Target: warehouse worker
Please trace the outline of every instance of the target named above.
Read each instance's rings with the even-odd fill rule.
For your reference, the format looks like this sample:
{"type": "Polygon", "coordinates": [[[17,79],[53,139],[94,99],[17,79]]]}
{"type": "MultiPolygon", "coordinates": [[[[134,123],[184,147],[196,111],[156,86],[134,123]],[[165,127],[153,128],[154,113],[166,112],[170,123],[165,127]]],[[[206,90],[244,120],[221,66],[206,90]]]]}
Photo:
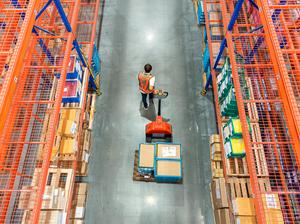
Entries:
{"type": "Polygon", "coordinates": [[[148,110],[147,97],[149,94],[149,102],[153,100],[154,87],[155,83],[155,76],[154,76],[150,73],[152,69],[152,67],[150,64],[146,64],[144,67],[145,72],[139,72],[138,77],[139,85],[140,93],[141,91],[143,105],[145,110],[148,110]]]}

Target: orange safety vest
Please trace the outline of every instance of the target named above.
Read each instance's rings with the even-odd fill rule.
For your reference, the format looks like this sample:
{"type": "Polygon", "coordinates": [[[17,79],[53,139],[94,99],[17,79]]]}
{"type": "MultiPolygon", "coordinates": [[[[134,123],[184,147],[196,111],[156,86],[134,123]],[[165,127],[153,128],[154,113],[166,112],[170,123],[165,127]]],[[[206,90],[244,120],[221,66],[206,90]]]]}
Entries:
{"type": "Polygon", "coordinates": [[[142,72],[141,71],[138,75],[139,85],[140,92],[141,91],[148,94],[153,92],[153,90],[151,91],[149,90],[149,86],[150,80],[153,76],[150,74],[151,75],[146,75],[142,72]]]}

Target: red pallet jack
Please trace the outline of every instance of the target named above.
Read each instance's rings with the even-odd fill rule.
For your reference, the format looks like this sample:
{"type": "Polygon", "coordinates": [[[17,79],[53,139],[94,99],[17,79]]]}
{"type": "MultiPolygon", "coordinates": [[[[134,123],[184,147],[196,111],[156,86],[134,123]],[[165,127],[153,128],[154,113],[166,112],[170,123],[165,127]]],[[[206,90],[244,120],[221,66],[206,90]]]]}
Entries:
{"type": "Polygon", "coordinates": [[[168,94],[169,93],[161,90],[155,90],[154,94],[154,98],[158,98],[158,113],[156,117],[156,120],[147,124],[145,129],[146,135],[146,142],[150,143],[154,141],[158,141],[171,142],[173,141],[172,132],[172,125],[165,121],[164,121],[162,116],[161,115],[161,100],[167,98],[168,94]]]}

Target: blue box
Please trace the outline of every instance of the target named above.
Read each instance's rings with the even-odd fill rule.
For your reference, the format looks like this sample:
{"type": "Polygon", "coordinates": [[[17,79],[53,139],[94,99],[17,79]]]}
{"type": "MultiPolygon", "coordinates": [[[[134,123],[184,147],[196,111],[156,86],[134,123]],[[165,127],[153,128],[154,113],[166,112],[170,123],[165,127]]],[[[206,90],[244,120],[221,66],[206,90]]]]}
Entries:
{"type": "Polygon", "coordinates": [[[152,174],[154,171],[155,153],[156,151],[156,145],[154,144],[141,144],[140,143],[138,153],[139,151],[138,162],[138,172],[142,174],[152,174]]]}
{"type": "Polygon", "coordinates": [[[180,182],[182,179],[182,160],[180,159],[156,159],[155,164],[154,174],[156,182],[168,182],[173,183],[180,182]]]}
{"type": "Polygon", "coordinates": [[[210,57],[208,45],[206,45],[203,55],[203,66],[204,72],[207,72],[209,68],[210,64],[210,57]]]}

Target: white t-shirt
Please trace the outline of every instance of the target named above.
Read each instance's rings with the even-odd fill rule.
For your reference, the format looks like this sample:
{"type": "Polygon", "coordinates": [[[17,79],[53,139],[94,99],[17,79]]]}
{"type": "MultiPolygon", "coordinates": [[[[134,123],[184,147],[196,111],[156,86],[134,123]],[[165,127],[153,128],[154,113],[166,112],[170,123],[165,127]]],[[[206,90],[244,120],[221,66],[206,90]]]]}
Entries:
{"type": "MultiPolygon", "coordinates": [[[[155,84],[155,76],[151,76],[153,77],[149,80],[149,86],[153,86],[154,88],[155,84]]],[[[144,74],[150,75],[150,73],[146,73],[144,74]]],[[[145,93],[143,91],[140,92],[145,93]]]]}

